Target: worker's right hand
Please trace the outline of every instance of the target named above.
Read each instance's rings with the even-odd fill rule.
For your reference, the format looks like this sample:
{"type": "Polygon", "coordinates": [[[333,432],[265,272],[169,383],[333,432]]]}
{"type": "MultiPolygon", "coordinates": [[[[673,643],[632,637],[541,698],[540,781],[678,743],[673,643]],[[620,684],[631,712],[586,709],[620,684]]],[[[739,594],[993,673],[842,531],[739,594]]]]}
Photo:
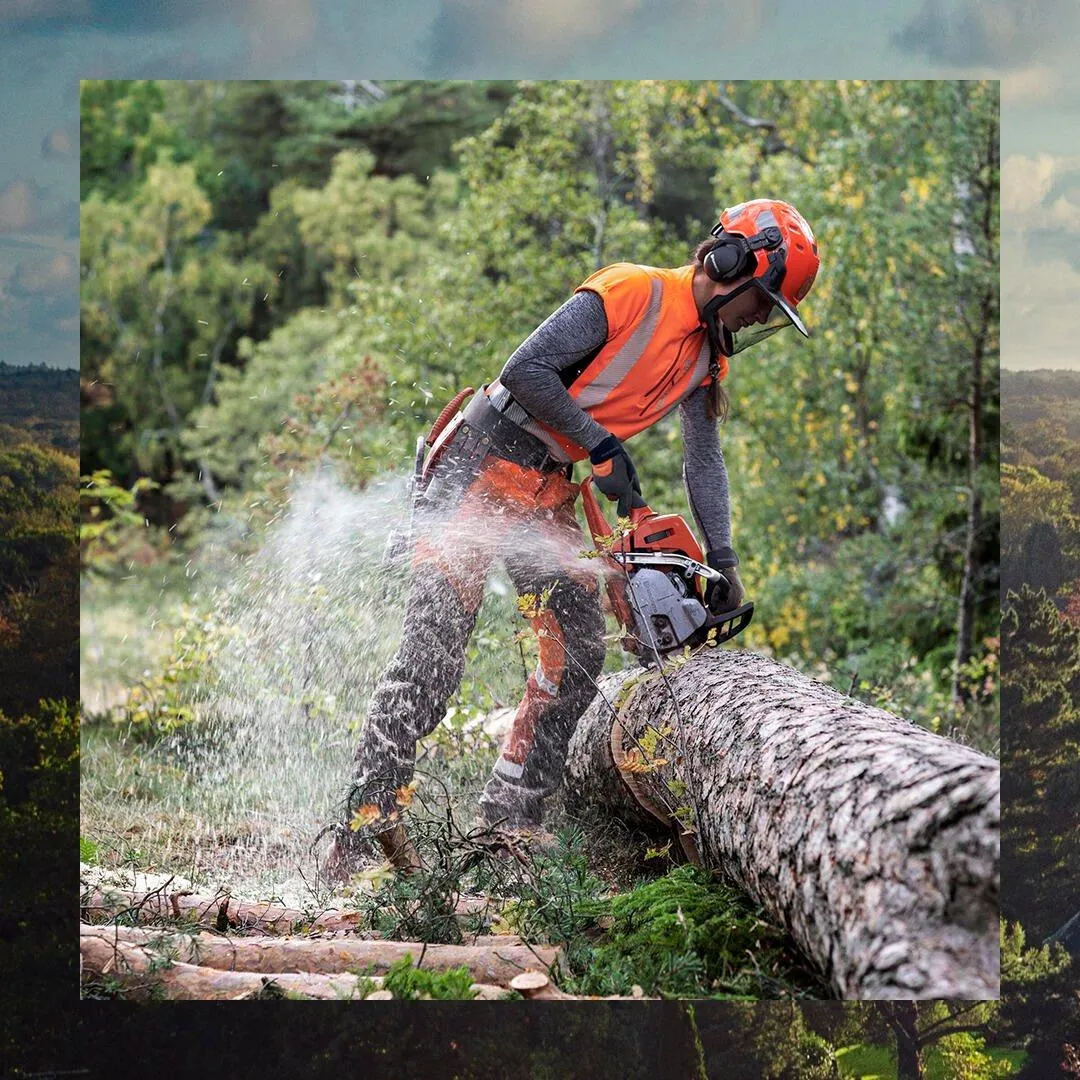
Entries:
{"type": "Polygon", "coordinates": [[[613,435],[609,435],[590,452],[593,479],[596,487],[611,500],[618,500],[617,513],[619,517],[629,517],[631,509],[647,505],[642,497],[640,485],[632,460],[620,441],[613,435]]]}

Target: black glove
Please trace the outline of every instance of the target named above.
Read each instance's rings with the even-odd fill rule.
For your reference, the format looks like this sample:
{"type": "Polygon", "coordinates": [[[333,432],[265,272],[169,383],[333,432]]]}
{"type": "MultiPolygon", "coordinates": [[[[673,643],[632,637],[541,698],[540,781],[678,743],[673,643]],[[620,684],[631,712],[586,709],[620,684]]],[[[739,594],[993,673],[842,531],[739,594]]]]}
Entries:
{"type": "Polygon", "coordinates": [[[629,517],[631,508],[647,506],[642,496],[640,485],[632,460],[620,441],[613,435],[609,435],[590,452],[593,479],[597,488],[611,500],[618,499],[617,513],[619,517],[629,517]]]}
{"type": "Polygon", "coordinates": [[[707,606],[712,613],[717,615],[737,608],[745,599],[745,591],[737,571],[738,559],[732,548],[723,548],[709,551],[706,556],[706,561],[709,567],[720,572],[723,576],[710,584],[705,598],[707,606]]]}

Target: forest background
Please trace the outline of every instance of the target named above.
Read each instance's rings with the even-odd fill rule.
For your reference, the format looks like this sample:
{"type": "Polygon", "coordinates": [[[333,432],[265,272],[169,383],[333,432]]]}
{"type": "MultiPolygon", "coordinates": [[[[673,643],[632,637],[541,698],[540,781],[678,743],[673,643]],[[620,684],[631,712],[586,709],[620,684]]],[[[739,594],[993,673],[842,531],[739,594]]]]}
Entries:
{"type": "MultiPolygon", "coordinates": [[[[794,201],[816,228],[824,263],[807,315],[815,335],[808,343],[782,337],[731,365],[732,416],[722,435],[732,486],[735,542],[759,612],[746,643],[987,749],[996,746],[997,464],[997,220],[996,97],[989,84],[432,83],[380,84],[85,83],[82,110],[83,473],[140,489],[137,528],[86,532],[91,608],[128,566],[184,562],[214,535],[249,549],[289,500],[289,479],[325,460],[351,488],[409,470],[414,442],[457,388],[491,380],[518,343],[596,267],[618,260],[680,266],[723,206],[763,191],[794,201]]],[[[654,509],[685,512],[676,416],[635,438],[633,452],[654,509]]],[[[85,493],[88,517],[110,518],[92,486],[85,493]]]]}

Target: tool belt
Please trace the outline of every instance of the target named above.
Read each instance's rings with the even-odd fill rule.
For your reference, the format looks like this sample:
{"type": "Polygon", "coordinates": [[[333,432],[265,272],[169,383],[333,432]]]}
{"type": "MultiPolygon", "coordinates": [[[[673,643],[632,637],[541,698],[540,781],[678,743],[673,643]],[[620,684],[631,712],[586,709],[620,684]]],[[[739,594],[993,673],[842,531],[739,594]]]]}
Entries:
{"type": "Polygon", "coordinates": [[[473,397],[463,411],[461,425],[455,437],[467,437],[470,431],[480,436],[480,442],[497,456],[524,467],[544,472],[564,472],[569,476],[572,471],[572,464],[554,457],[542,441],[522,428],[493,406],[485,393],[481,392],[473,397]]]}

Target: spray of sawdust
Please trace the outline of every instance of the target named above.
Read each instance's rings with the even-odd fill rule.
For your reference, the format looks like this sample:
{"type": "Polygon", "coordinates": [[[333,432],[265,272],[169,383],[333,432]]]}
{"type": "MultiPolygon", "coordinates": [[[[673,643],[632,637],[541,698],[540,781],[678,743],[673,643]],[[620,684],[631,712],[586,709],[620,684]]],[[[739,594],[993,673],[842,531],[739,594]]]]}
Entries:
{"type": "MultiPolygon", "coordinates": [[[[383,560],[389,537],[406,522],[404,478],[387,476],[359,492],[345,487],[328,466],[297,483],[286,512],[219,597],[219,623],[228,630],[214,661],[214,676],[200,690],[196,704],[206,737],[182,750],[194,782],[186,790],[186,813],[212,825],[205,832],[214,839],[195,857],[219,885],[228,885],[237,896],[276,896],[294,905],[310,898],[317,858],[308,853],[311,839],[339,805],[351,772],[352,756],[372,690],[398,644],[407,595],[408,567],[383,560]]],[[[505,538],[489,516],[451,524],[429,516],[424,519],[425,536],[453,559],[467,537],[471,555],[494,560],[505,538]]],[[[581,543],[542,529],[515,530],[515,549],[539,570],[582,571],[581,543]]],[[[492,582],[501,593],[510,592],[496,568],[492,582]]],[[[508,601],[507,619],[516,618],[508,601]]]]}

